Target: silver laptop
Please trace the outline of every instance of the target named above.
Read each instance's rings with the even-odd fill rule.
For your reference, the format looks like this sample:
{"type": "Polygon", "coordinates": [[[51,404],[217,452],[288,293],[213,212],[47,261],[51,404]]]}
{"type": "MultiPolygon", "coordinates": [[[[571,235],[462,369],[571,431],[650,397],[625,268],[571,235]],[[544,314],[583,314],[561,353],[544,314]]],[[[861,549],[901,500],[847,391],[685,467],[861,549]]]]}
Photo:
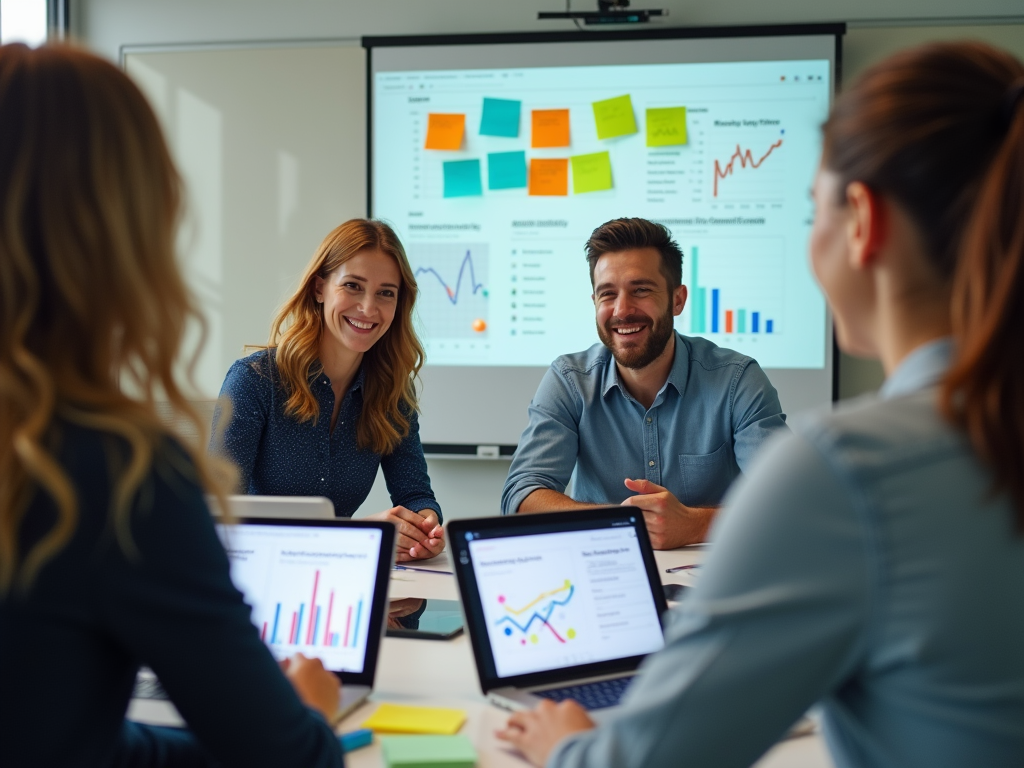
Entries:
{"type": "Polygon", "coordinates": [[[617,706],[643,657],[664,647],[662,617],[667,608],[642,513],[622,506],[569,512],[453,521],[447,525],[447,534],[482,691],[492,703],[509,710],[532,708],[543,698],[558,701],[573,698],[599,717],[617,706]]]}
{"type": "MultiPolygon", "coordinates": [[[[318,520],[244,518],[233,524],[218,523],[216,527],[231,561],[231,576],[252,609],[252,620],[274,657],[280,660],[299,652],[319,659],[343,681],[342,700],[334,721],[340,721],[371,693],[387,610],[389,579],[395,551],[395,527],[389,523],[342,519],[318,520]]],[[[141,671],[127,715],[129,719],[156,725],[179,726],[185,725],[150,670],[141,671]]]]}
{"type": "MultiPolygon", "coordinates": [[[[227,498],[228,510],[233,519],[258,518],[334,519],[335,513],[333,503],[325,497],[238,495],[229,495],[227,498]]],[[[213,496],[207,496],[206,501],[213,515],[219,515],[219,508],[213,496]]]]}

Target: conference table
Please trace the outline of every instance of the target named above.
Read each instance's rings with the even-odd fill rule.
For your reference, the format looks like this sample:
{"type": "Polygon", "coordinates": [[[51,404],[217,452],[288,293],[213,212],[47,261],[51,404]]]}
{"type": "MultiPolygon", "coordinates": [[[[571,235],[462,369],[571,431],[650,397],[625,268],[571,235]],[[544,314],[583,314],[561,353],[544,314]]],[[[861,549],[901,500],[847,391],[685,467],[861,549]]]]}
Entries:
{"type": "MultiPolygon", "coordinates": [[[[452,707],[466,711],[468,718],[460,731],[475,745],[479,758],[477,765],[481,768],[522,768],[528,764],[513,748],[497,739],[494,733],[505,724],[509,713],[488,703],[480,690],[468,636],[464,632],[448,641],[385,637],[378,661],[374,691],[369,701],[351,714],[340,724],[339,733],[358,729],[380,703],[384,702],[422,706],[452,707]]],[[[390,598],[458,599],[457,586],[445,551],[438,557],[410,565],[439,572],[391,571],[390,598]]],[[[757,764],[757,768],[832,768],[833,764],[819,734],[814,733],[778,742],[757,764]]],[[[705,548],[699,546],[655,553],[663,583],[675,583],[693,586],[694,578],[685,571],[666,575],[666,568],[701,562],[705,548]]],[[[373,768],[384,765],[377,737],[371,746],[354,751],[346,756],[346,764],[355,768],[373,768]]]]}

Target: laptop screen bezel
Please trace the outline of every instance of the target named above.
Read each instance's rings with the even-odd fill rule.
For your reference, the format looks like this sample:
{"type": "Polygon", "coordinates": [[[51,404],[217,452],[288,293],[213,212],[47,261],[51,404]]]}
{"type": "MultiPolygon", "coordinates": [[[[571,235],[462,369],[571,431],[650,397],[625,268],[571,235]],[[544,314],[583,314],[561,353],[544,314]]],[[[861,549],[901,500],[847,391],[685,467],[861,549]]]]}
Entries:
{"type": "Polygon", "coordinates": [[[380,531],[380,548],[374,580],[374,589],[370,609],[370,620],[362,673],[342,670],[330,670],[345,684],[363,685],[373,687],[381,641],[384,635],[391,570],[394,564],[396,530],[394,525],[388,522],[342,519],[310,519],[247,517],[230,520],[217,520],[215,524],[229,526],[239,525],[360,529],[372,529],[380,531]]]}
{"type": "Polygon", "coordinates": [[[606,529],[616,523],[627,525],[636,531],[642,557],[658,618],[664,632],[664,615],[668,608],[663,593],[654,555],[642,513],[638,510],[615,506],[574,511],[458,520],[447,523],[447,538],[465,616],[481,689],[485,694],[494,689],[508,686],[522,688],[558,683],[590,677],[634,671],[646,656],[640,655],[505,677],[498,676],[492,651],[466,534],[489,533],[504,532],[507,538],[539,534],[606,529]]]}

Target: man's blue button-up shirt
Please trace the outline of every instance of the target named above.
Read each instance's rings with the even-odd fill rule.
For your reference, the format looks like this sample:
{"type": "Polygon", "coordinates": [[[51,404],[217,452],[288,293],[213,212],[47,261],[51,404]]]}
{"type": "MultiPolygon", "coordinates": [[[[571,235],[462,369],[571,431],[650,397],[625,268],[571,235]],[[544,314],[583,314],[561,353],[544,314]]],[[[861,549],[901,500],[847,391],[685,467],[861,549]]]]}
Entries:
{"type": "Polygon", "coordinates": [[[529,423],[520,441],[502,495],[502,513],[513,514],[528,495],[539,488],[564,492],[575,470],[572,495],[577,501],[616,505],[634,494],[624,486],[624,478],[645,479],[664,486],[687,506],[715,506],[767,437],[786,426],[777,392],[755,360],[701,338],[676,334],[674,362],[667,380],[648,410],[626,390],[609,349],[600,343],[581,353],[558,357],[546,373],[529,408],[529,423]]]}

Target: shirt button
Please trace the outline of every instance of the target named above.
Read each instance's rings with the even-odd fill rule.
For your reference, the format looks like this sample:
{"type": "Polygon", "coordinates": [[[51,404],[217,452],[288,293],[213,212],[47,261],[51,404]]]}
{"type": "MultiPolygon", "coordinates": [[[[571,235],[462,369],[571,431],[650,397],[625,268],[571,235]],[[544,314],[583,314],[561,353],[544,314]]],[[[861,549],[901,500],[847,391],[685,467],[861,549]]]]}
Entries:
{"type": "Polygon", "coordinates": [[[646,420],[648,424],[652,423],[652,418],[648,416],[646,420]]]}
{"type": "Polygon", "coordinates": [[[653,460],[649,461],[649,463],[650,468],[655,466],[655,462],[653,460]]]}

